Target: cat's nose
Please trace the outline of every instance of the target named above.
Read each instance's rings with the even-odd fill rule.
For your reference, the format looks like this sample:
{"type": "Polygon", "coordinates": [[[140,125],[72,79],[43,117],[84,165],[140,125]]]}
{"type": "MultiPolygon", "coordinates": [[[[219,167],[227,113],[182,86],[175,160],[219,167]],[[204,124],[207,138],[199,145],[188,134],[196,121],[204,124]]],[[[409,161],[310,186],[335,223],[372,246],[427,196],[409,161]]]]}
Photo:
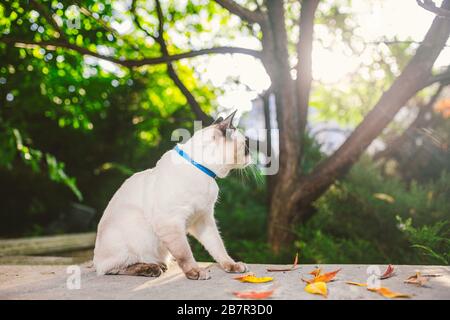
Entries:
{"type": "Polygon", "coordinates": [[[248,155],[249,153],[249,138],[247,137],[245,137],[245,155],[248,155]]]}

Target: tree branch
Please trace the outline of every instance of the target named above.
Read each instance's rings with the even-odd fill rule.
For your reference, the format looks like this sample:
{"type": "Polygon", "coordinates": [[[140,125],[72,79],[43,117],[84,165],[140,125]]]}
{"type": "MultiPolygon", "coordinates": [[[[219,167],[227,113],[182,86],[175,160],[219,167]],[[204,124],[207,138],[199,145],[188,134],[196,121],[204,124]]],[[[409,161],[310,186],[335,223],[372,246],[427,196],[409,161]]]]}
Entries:
{"type": "Polygon", "coordinates": [[[433,13],[437,15],[438,16],[443,17],[450,18],[450,10],[442,8],[437,7],[432,0],[416,0],[417,4],[424,9],[433,13]]]}
{"type": "Polygon", "coordinates": [[[446,85],[441,84],[436,91],[425,105],[421,106],[419,112],[414,120],[403,133],[398,136],[394,139],[382,150],[376,153],[372,158],[376,161],[385,158],[390,158],[394,154],[395,154],[408,138],[413,137],[415,132],[421,127],[423,127],[428,124],[430,120],[427,121],[426,113],[432,112],[432,109],[439,96],[446,85]]]}
{"type": "Polygon", "coordinates": [[[253,11],[246,8],[240,5],[233,0],[214,0],[217,4],[226,9],[231,13],[240,17],[241,19],[250,23],[256,23],[260,24],[264,23],[267,19],[266,15],[261,11],[253,11]]]}
{"type": "Polygon", "coordinates": [[[450,65],[447,69],[447,71],[441,73],[430,77],[428,81],[425,85],[424,87],[426,87],[438,82],[442,84],[450,84],[450,65]]]}
{"type": "Polygon", "coordinates": [[[260,59],[261,51],[237,47],[223,46],[190,51],[178,54],[166,56],[137,59],[125,59],[104,55],[62,40],[50,40],[38,41],[21,39],[17,39],[9,37],[0,37],[0,42],[7,43],[13,43],[27,47],[27,46],[34,47],[32,46],[46,47],[50,50],[57,48],[63,48],[72,50],[84,55],[87,55],[115,63],[127,67],[133,67],[162,64],[203,55],[212,54],[226,54],[237,53],[251,55],[260,59]]]}
{"type": "MultiPolygon", "coordinates": [[[[177,74],[172,63],[168,62],[167,65],[167,71],[169,75],[172,80],[182,93],[186,99],[197,119],[201,120],[204,123],[209,124],[214,120],[203,111],[200,105],[197,101],[194,96],[181,80],[177,74]]],[[[164,37],[164,17],[161,5],[159,0],[155,0],[156,6],[156,10],[158,18],[158,35],[154,37],[160,46],[160,50],[163,57],[168,57],[169,53],[167,47],[164,37]]]]}
{"type": "Polygon", "coordinates": [[[307,125],[308,109],[311,86],[312,78],[312,49],[314,26],[314,20],[315,14],[320,0],[303,0],[301,3],[301,9],[299,25],[300,32],[297,47],[297,77],[296,81],[297,93],[297,105],[299,112],[300,142],[299,160],[301,162],[304,144],[304,133],[307,125]]]}
{"type": "MultiPolygon", "coordinates": [[[[313,201],[338,178],[347,172],[373,140],[378,136],[410,98],[423,88],[429,79],[432,67],[443,48],[450,34],[450,20],[436,17],[428,31],[423,42],[418,48],[414,56],[388,90],[382,96],[373,108],[345,142],[333,155],[317,166],[311,174],[301,180],[299,186],[293,196],[296,199],[303,201],[313,201]]],[[[442,8],[446,9],[450,8],[450,0],[444,0],[442,8]]]]}

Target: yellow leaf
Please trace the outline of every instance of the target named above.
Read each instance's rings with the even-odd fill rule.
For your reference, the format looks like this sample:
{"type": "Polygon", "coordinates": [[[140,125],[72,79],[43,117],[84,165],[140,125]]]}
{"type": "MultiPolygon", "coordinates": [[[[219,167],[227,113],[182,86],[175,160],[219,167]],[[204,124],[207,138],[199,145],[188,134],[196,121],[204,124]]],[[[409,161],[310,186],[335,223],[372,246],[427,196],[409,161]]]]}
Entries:
{"type": "Polygon", "coordinates": [[[268,282],[273,281],[273,278],[271,277],[257,277],[254,275],[248,275],[234,278],[242,282],[255,283],[264,283],[268,282]]]}
{"type": "Polygon", "coordinates": [[[358,286],[365,287],[367,287],[367,284],[365,283],[361,283],[350,281],[346,281],[346,284],[358,286]]]}
{"type": "Polygon", "coordinates": [[[307,285],[306,285],[304,290],[309,293],[313,294],[317,294],[327,297],[327,286],[325,282],[315,282],[307,285]]]}
{"type": "Polygon", "coordinates": [[[402,293],[394,292],[389,289],[385,287],[381,287],[379,288],[368,288],[369,292],[370,291],[376,292],[383,296],[387,298],[411,298],[411,295],[402,293]]]}
{"type": "Polygon", "coordinates": [[[394,203],[395,201],[395,199],[391,196],[387,194],[381,193],[376,193],[372,195],[377,199],[390,203],[394,203]]]}

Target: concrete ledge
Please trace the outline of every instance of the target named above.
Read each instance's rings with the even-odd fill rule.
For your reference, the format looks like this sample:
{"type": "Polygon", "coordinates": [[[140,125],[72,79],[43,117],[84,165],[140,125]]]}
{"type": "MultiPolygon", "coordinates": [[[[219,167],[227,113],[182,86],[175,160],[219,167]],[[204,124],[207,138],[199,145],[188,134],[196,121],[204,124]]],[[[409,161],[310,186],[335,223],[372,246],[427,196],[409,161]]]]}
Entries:
{"type": "MultiPolygon", "coordinates": [[[[250,265],[250,270],[260,276],[272,275],[275,279],[274,283],[257,284],[241,283],[233,279],[235,275],[225,273],[214,264],[202,263],[211,270],[211,280],[197,281],[187,280],[176,265],[172,265],[164,275],[156,279],[141,277],[117,276],[104,276],[98,277],[89,263],[81,266],[81,288],[73,290],[67,288],[67,278],[75,273],[67,273],[67,266],[26,266],[6,265],[0,266],[0,299],[165,299],[196,299],[200,300],[215,299],[234,299],[232,291],[261,290],[276,286],[276,291],[272,299],[294,299],[323,300],[323,297],[309,294],[304,291],[305,284],[301,281],[301,277],[309,278],[308,272],[314,269],[315,265],[300,265],[296,271],[269,273],[265,269],[274,265],[250,265]]],[[[382,285],[396,291],[413,295],[412,299],[443,299],[450,300],[450,266],[412,266],[402,265],[396,267],[396,276],[382,281],[382,285]],[[405,279],[419,270],[424,274],[439,274],[443,276],[432,278],[423,288],[403,283],[405,279]]],[[[355,299],[360,300],[385,298],[362,287],[350,286],[344,281],[366,282],[368,277],[367,271],[368,265],[321,265],[324,272],[342,268],[335,281],[328,284],[329,295],[327,299],[355,299]]],[[[380,269],[384,272],[386,265],[379,265],[380,269]]]]}

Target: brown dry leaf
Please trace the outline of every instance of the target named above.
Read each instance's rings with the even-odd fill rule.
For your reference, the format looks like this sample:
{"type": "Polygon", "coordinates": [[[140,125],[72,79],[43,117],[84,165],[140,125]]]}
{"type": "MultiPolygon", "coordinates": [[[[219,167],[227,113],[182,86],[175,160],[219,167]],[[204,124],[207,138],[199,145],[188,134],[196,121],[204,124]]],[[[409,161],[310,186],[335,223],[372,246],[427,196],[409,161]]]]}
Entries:
{"type": "Polygon", "coordinates": [[[392,277],[394,274],[394,267],[390,264],[389,264],[386,270],[379,278],[382,279],[386,279],[392,277]]]}
{"type": "Polygon", "coordinates": [[[268,282],[273,281],[273,278],[271,277],[258,277],[254,275],[245,275],[247,276],[238,277],[234,279],[241,281],[239,282],[257,283],[264,283],[268,282]]]}
{"type": "Polygon", "coordinates": [[[385,287],[382,287],[378,288],[368,288],[369,291],[376,292],[381,295],[387,298],[411,298],[411,295],[397,292],[394,292],[389,289],[385,287]]]}
{"type": "Polygon", "coordinates": [[[409,277],[405,280],[404,279],[404,283],[413,284],[417,285],[418,286],[422,286],[429,280],[428,278],[421,275],[420,272],[416,272],[416,274],[409,277]]]}
{"type": "Polygon", "coordinates": [[[275,268],[268,268],[267,271],[270,272],[281,272],[292,271],[297,269],[298,259],[298,253],[296,253],[296,255],[294,259],[293,265],[289,268],[279,268],[281,269],[275,268]]]}
{"type": "Polygon", "coordinates": [[[246,299],[264,299],[269,297],[272,296],[275,290],[273,288],[272,290],[262,291],[250,291],[238,292],[240,291],[233,292],[234,295],[239,298],[246,299]]]}
{"type": "Polygon", "coordinates": [[[367,287],[367,284],[365,283],[361,283],[350,281],[346,281],[346,284],[358,286],[365,287],[367,287]]]}
{"type": "Polygon", "coordinates": [[[305,286],[304,290],[309,293],[313,294],[317,294],[327,297],[327,286],[325,282],[313,282],[315,283],[310,283],[305,286]]]}

